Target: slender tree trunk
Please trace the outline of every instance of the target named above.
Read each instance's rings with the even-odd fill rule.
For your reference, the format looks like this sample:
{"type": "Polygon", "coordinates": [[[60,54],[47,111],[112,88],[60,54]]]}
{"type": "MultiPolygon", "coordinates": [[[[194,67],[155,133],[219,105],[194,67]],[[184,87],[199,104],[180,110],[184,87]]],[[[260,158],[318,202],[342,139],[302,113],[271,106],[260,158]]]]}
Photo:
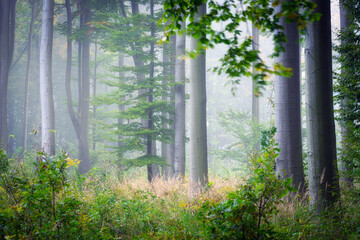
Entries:
{"type": "MultiPolygon", "coordinates": [[[[149,89],[148,92],[149,94],[148,101],[150,104],[150,106],[153,102],[153,96],[154,74],[155,67],[154,63],[155,59],[154,42],[151,42],[150,47],[150,55],[151,59],[150,64],[149,89]]],[[[147,166],[148,170],[148,178],[149,182],[153,182],[152,181],[155,177],[159,176],[159,169],[157,165],[155,164],[150,164],[147,166]]],[[[147,155],[156,155],[155,139],[154,141],[151,133],[149,133],[147,139],[147,155]]],[[[148,116],[148,128],[150,131],[153,130],[153,110],[151,105],[149,111],[148,116]]],[[[151,20],[155,19],[154,18],[154,4],[153,0],[150,0],[150,10],[151,20]]],[[[151,30],[151,37],[155,39],[155,29],[154,22],[152,21],[150,26],[151,30]]]]}
{"type": "MultiPolygon", "coordinates": [[[[169,45],[165,43],[164,45],[163,43],[163,78],[162,82],[163,90],[162,100],[168,102],[169,98],[168,96],[169,92],[169,86],[168,88],[169,82],[169,76],[170,78],[169,67],[170,60],[169,57],[169,45]]],[[[172,164],[168,155],[169,145],[168,147],[169,144],[165,142],[161,142],[161,155],[162,157],[166,162],[169,166],[164,166],[162,169],[162,174],[167,178],[171,178],[172,176],[173,168],[172,164]]],[[[161,116],[165,119],[169,118],[169,114],[167,111],[163,111],[161,116]]],[[[167,123],[163,122],[162,127],[162,128],[166,129],[169,127],[167,123]]]]}
{"type": "MultiPolygon", "coordinates": [[[[257,89],[256,82],[252,80],[252,121],[260,122],[259,115],[259,97],[257,93],[257,89]]],[[[252,35],[253,37],[252,42],[252,46],[253,50],[259,50],[259,32],[257,28],[252,23],[252,35]]],[[[255,63],[253,66],[253,74],[256,74],[255,63]]]]}
{"type": "Polygon", "coordinates": [[[27,57],[26,76],[25,83],[24,112],[23,132],[22,145],[22,151],[23,155],[26,151],[27,141],[27,135],[28,129],[27,131],[28,119],[28,111],[29,91],[29,83],[30,79],[31,61],[32,40],[33,30],[33,26],[35,11],[35,0],[32,0],[31,11],[31,17],[29,30],[28,39],[28,52],[27,57]]]}
{"type": "MultiPolygon", "coordinates": [[[[80,124],[80,131],[79,154],[79,158],[81,161],[79,165],[79,173],[83,174],[89,171],[91,167],[89,152],[88,134],[89,120],[89,111],[90,89],[90,64],[89,66],[90,58],[90,44],[89,33],[87,32],[83,39],[82,46],[81,77],[81,99],[79,120],[80,124]]],[[[87,28],[87,23],[90,22],[90,11],[87,5],[89,2],[86,0],[81,0],[81,7],[83,14],[83,19],[84,23],[83,26],[87,28]]]]}
{"type": "MultiPolygon", "coordinates": [[[[79,37],[78,44],[78,74],[78,90],[77,95],[78,93],[78,101],[77,114],[80,115],[82,99],[82,56],[83,47],[82,45],[83,41],[79,37]]],[[[84,28],[85,27],[84,22],[84,15],[82,7],[82,1],[87,1],[85,0],[79,0],[77,6],[78,10],[81,12],[82,12],[79,17],[79,26],[80,28],[84,28]]]]}
{"type": "MultiPolygon", "coordinates": [[[[174,84],[175,78],[174,80],[175,75],[176,61],[175,49],[176,49],[177,36],[173,34],[170,38],[171,43],[170,52],[169,50],[170,56],[169,54],[170,60],[170,75],[171,77],[169,79],[171,84],[170,85],[169,91],[170,97],[169,99],[170,103],[172,109],[175,109],[175,89],[174,84]]],[[[170,162],[173,167],[175,164],[175,145],[173,141],[172,143],[168,144],[168,149],[167,151],[169,164],[170,162]]],[[[175,114],[170,112],[169,115],[169,120],[174,124],[170,124],[169,127],[174,133],[175,131],[175,114]]],[[[174,175],[174,169],[171,169],[171,175],[174,175]]]]}
{"type": "MultiPolygon", "coordinates": [[[[207,184],[208,180],[207,146],[207,137],[206,114],[206,59],[205,52],[190,61],[190,99],[191,117],[190,140],[190,176],[191,194],[196,195],[207,184]]],[[[198,40],[191,37],[190,44],[190,49],[193,50],[198,48],[198,40]]],[[[206,5],[204,4],[198,8],[197,18],[206,13],[206,5]]]]}
{"type": "Polygon", "coordinates": [[[53,34],[54,0],[44,0],[43,3],[42,31],[41,35],[40,56],[40,90],[42,125],[41,131],[42,135],[42,148],[44,152],[50,155],[55,155],[55,135],[54,128],[55,130],[54,107],[53,97],[52,80],[52,54],[53,34]]]}
{"type": "Polygon", "coordinates": [[[306,39],[306,66],[307,106],[308,151],[309,181],[309,191],[311,199],[310,202],[311,206],[315,208],[318,213],[338,200],[339,194],[339,185],[337,167],[335,130],[333,106],[332,62],[331,28],[330,13],[330,0],[313,0],[317,7],[314,11],[322,14],[320,21],[308,24],[306,39]]]}
{"type": "MultiPolygon", "coordinates": [[[[185,172],[185,135],[185,62],[184,58],[185,54],[185,42],[186,38],[184,34],[182,35],[177,35],[176,44],[175,77],[175,132],[174,163],[175,177],[185,177],[185,172]]],[[[185,22],[182,23],[182,28],[185,28],[185,22]]]]}
{"type": "MultiPolygon", "coordinates": [[[[97,53],[98,51],[97,44],[95,41],[95,45],[94,62],[94,71],[93,88],[93,95],[94,99],[96,97],[97,73],[97,53]]],[[[96,114],[97,106],[95,105],[93,105],[93,121],[92,138],[93,142],[92,149],[95,150],[96,150],[96,114]]]]}
{"type": "Polygon", "coordinates": [[[10,0],[4,0],[1,2],[0,29],[0,147],[6,149],[7,149],[8,140],[7,121],[7,94],[8,78],[10,62],[9,63],[10,58],[9,47],[9,37],[10,31],[9,27],[10,17],[10,0]]]}
{"type": "Polygon", "coordinates": [[[292,75],[290,78],[279,76],[275,79],[275,127],[277,128],[276,141],[279,145],[280,151],[278,158],[276,160],[276,173],[281,179],[290,177],[293,178],[293,186],[303,192],[304,188],[304,173],[302,157],[301,119],[301,99],[300,80],[301,76],[300,67],[300,52],[299,31],[296,22],[286,23],[285,19],[281,17],[280,23],[284,28],[284,32],[288,41],[284,44],[285,52],[280,53],[279,62],[286,67],[292,68],[292,75]]]}
{"type": "MultiPolygon", "coordinates": [[[[119,150],[119,154],[118,155],[119,161],[118,166],[119,170],[123,170],[124,168],[124,166],[119,162],[121,162],[123,158],[123,154],[122,151],[119,150]]],[[[119,53],[118,68],[119,66],[119,68],[124,66],[124,58],[123,54],[119,53]]],[[[121,82],[125,82],[125,74],[124,72],[120,70],[119,73],[119,81],[121,82]]],[[[124,119],[120,117],[118,119],[118,128],[119,132],[124,123],[124,119]]],[[[120,133],[118,136],[118,147],[119,149],[122,147],[123,143],[121,141],[123,137],[120,133]]],[[[119,105],[119,111],[120,113],[124,111],[125,111],[125,106],[126,105],[123,104],[119,105]]],[[[124,101],[126,99],[124,98],[120,100],[124,101]]]]}
{"type": "MultiPolygon", "coordinates": [[[[11,108],[10,109],[7,116],[8,122],[8,127],[7,125],[8,133],[8,156],[12,156],[15,150],[15,140],[14,136],[15,126],[15,114],[14,103],[12,102],[8,102],[8,98],[7,100],[7,109],[11,108]]],[[[14,51],[15,41],[15,22],[16,0],[12,0],[14,1],[10,1],[10,18],[9,49],[9,61],[8,68],[9,66],[8,74],[10,74],[10,70],[12,65],[14,51]]],[[[9,100],[13,98],[9,98],[9,94],[8,96],[9,100]]]]}
{"type": "Polygon", "coordinates": [[[67,16],[67,58],[66,71],[65,84],[67,100],[67,106],[70,118],[74,127],[78,141],[80,141],[80,125],[73,107],[72,103],[71,82],[71,77],[72,55],[72,37],[71,39],[72,31],[72,16],[71,9],[70,0],[66,0],[65,4],[66,8],[67,16]]]}
{"type": "MultiPolygon", "coordinates": [[[[349,175],[349,171],[351,171],[352,165],[352,159],[349,159],[345,157],[343,159],[342,157],[341,168],[342,175],[341,181],[349,186],[353,186],[353,177],[349,175]]],[[[341,31],[347,31],[347,30],[350,25],[350,21],[348,18],[348,14],[349,14],[346,6],[340,0],[340,25],[341,31]]],[[[344,123],[345,124],[341,124],[342,148],[342,152],[348,152],[352,151],[350,150],[347,142],[349,141],[348,137],[351,132],[351,128],[350,128],[344,123]]],[[[342,108],[346,108],[348,99],[343,99],[342,103],[340,107],[342,108]]],[[[346,74],[345,70],[342,68],[341,72],[342,74],[346,74]]],[[[346,41],[342,41],[342,45],[348,44],[346,42],[346,41]]]]}

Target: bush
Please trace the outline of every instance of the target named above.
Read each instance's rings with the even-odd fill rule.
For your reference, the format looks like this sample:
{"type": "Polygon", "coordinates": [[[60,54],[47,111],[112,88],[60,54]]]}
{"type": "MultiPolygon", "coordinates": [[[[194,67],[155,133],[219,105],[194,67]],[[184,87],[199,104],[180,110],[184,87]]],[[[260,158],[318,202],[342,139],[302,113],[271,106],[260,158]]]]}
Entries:
{"type": "Polygon", "coordinates": [[[199,217],[203,222],[204,235],[206,239],[273,239],[280,238],[281,233],[276,231],[270,219],[278,213],[277,206],[288,193],[295,190],[291,185],[292,179],[279,180],[276,175],[274,167],[275,159],[278,155],[278,150],[273,137],[276,130],[273,127],[271,130],[263,132],[263,137],[261,143],[262,147],[260,155],[254,154],[251,160],[252,174],[245,184],[239,186],[237,190],[229,194],[225,200],[218,203],[207,201],[201,208],[199,212],[199,217]]]}

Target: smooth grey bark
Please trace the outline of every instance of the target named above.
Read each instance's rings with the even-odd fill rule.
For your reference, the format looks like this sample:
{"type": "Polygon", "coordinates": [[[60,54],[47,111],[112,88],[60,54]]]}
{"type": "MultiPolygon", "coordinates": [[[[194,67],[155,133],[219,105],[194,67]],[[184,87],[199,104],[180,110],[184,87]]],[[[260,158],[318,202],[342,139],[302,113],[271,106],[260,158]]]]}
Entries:
{"type": "Polygon", "coordinates": [[[27,141],[27,135],[28,129],[27,131],[28,119],[28,112],[29,92],[29,86],[30,76],[31,64],[32,48],[32,44],[33,26],[35,14],[35,0],[32,0],[31,5],[31,17],[28,36],[27,61],[26,71],[25,86],[24,108],[24,115],[23,130],[22,147],[22,151],[23,155],[26,151],[27,141]]]}
{"type": "Polygon", "coordinates": [[[72,55],[72,37],[71,39],[72,31],[72,15],[71,11],[70,0],[66,0],[65,3],[67,15],[67,61],[66,68],[65,85],[67,100],[67,106],[70,118],[74,127],[78,141],[80,138],[80,129],[79,122],[78,120],[72,104],[72,97],[70,81],[71,81],[71,77],[72,55]]]}
{"type": "Polygon", "coordinates": [[[311,198],[310,204],[318,213],[338,200],[339,194],[339,186],[337,166],[335,130],[333,104],[332,62],[331,28],[330,11],[330,0],[313,0],[317,7],[314,11],[322,14],[320,21],[310,23],[307,28],[305,53],[306,61],[306,83],[307,91],[306,95],[307,117],[308,143],[309,193],[311,198]]]}
{"type": "MultiPolygon", "coordinates": [[[[82,54],[81,67],[81,99],[79,119],[80,127],[79,155],[79,160],[81,160],[79,167],[79,171],[81,175],[89,171],[91,167],[89,152],[88,134],[89,122],[89,111],[90,89],[90,46],[89,31],[84,36],[82,43],[82,49],[81,56],[82,54]]],[[[83,26],[87,29],[87,23],[90,22],[90,11],[88,8],[89,1],[85,0],[81,0],[81,7],[83,15],[83,26]]]]}
{"type": "Polygon", "coordinates": [[[276,160],[276,174],[282,179],[291,177],[293,180],[293,186],[301,192],[304,190],[304,171],[302,157],[301,117],[301,96],[300,81],[301,77],[300,64],[300,52],[299,31],[296,22],[287,23],[283,16],[280,20],[280,25],[283,26],[283,31],[288,41],[282,45],[286,51],[281,53],[278,59],[279,63],[288,68],[292,68],[292,75],[290,78],[282,76],[277,76],[275,79],[275,126],[277,130],[275,137],[277,143],[280,149],[280,153],[276,160]]]}
{"type": "MultiPolygon", "coordinates": [[[[257,87],[256,82],[254,81],[252,81],[252,112],[251,110],[252,116],[252,121],[260,122],[259,115],[259,97],[257,93],[256,95],[257,87]]],[[[252,49],[258,51],[259,49],[259,31],[252,23],[252,37],[253,35],[252,44],[252,49]]],[[[255,64],[253,64],[253,74],[256,74],[255,64]]]]}
{"type": "MultiPolygon", "coordinates": [[[[191,111],[190,144],[190,178],[191,194],[194,196],[199,193],[208,182],[207,144],[206,99],[206,54],[205,51],[190,61],[190,107],[191,111]]],[[[190,42],[190,49],[195,50],[198,48],[199,40],[191,37],[190,42]]],[[[198,13],[196,15],[196,19],[206,13],[206,4],[202,4],[198,9],[198,13]]]]}
{"type": "MultiPolygon", "coordinates": [[[[96,97],[97,81],[97,69],[98,65],[97,60],[98,49],[97,44],[95,41],[94,58],[94,71],[93,69],[94,78],[93,76],[92,97],[94,98],[96,97]]],[[[97,107],[94,103],[92,107],[93,111],[93,116],[92,116],[94,123],[93,122],[92,137],[92,142],[93,140],[92,146],[92,150],[96,150],[96,140],[95,142],[96,134],[96,113],[97,107]]],[[[120,62],[120,59],[119,60],[120,62]]]]}
{"type": "MultiPolygon", "coordinates": [[[[342,160],[341,167],[341,182],[345,183],[348,186],[353,186],[353,177],[348,174],[352,167],[352,159],[343,158],[342,160]]],[[[342,1],[340,1],[340,31],[346,31],[352,22],[349,19],[349,15],[347,7],[344,5],[342,1]]],[[[342,141],[341,139],[342,145],[342,152],[346,152],[349,151],[348,148],[347,144],[348,140],[347,137],[351,130],[346,124],[341,124],[341,133],[342,141]]],[[[348,99],[343,99],[341,104],[340,107],[342,108],[346,107],[348,99]]],[[[346,40],[342,40],[341,44],[344,45],[346,44],[346,40]]],[[[341,73],[345,75],[345,71],[342,67],[341,73]]]]}
{"type": "Polygon", "coordinates": [[[10,40],[9,36],[10,32],[10,0],[5,0],[0,2],[0,65],[0,147],[6,149],[7,149],[8,140],[7,121],[7,97],[8,79],[10,63],[10,50],[9,48],[10,44],[10,40]]]}
{"type": "MultiPolygon", "coordinates": [[[[169,78],[170,82],[169,94],[170,94],[169,102],[171,106],[172,109],[175,109],[175,90],[174,83],[175,79],[176,59],[176,53],[177,35],[172,35],[170,38],[171,45],[169,54],[170,60],[170,75],[171,77],[169,78]]],[[[169,144],[168,145],[168,160],[174,167],[175,159],[175,143],[173,142],[169,144]]],[[[175,113],[170,112],[169,115],[169,120],[174,124],[170,124],[169,127],[174,133],[175,131],[175,113]]],[[[172,170],[172,174],[174,174],[174,170],[172,170]]]]}
{"type": "MultiPolygon", "coordinates": [[[[118,62],[118,67],[120,68],[124,66],[124,56],[120,52],[118,62]]],[[[119,157],[118,168],[120,171],[124,169],[124,166],[120,164],[123,158],[123,155],[119,150],[118,159],[119,157]]],[[[119,71],[119,80],[120,82],[125,81],[125,74],[123,71],[119,71]]],[[[124,119],[120,117],[118,119],[118,131],[124,123],[124,119]]],[[[123,138],[119,133],[118,138],[118,146],[120,149],[123,144],[121,141],[122,137],[123,138]]],[[[119,105],[119,111],[120,113],[124,111],[125,111],[125,105],[121,104],[123,105],[119,105]]],[[[122,101],[126,100],[123,97],[122,101]]]]}
{"type": "MultiPolygon", "coordinates": [[[[10,107],[10,111],[7,114],[8,126],[7,124],[8,136],[8,155],[11,156],[15,151],[15,140],[13,136],[14,136],[15,126],[15,112],[13,106],[13,102],[8,102],[7,100],[7,105],[8,110],[10,107]]],[[[8,72],[9,75],[12,64],[14,51],[15,41],[15,15],[16,0],[12,0],[14,1],[10,1],[10,21],[9,42],[9,61],[8,66],[10,66],[8,72]]],[[[9,97],[7,98],[11,99],[11,95],[10,98],[9,97]]]]}
{"type": "MultiPolygon", "coordinates": [[[[175,63],[175,124],[175,131],[174,154],[174,165],[175,177],[185,177],[185,136],[185,99],[185,62],[184,58],[185,54],[185,42],[186,38],[185,34],[179,35],[177,35],[175,53],[176,58],[175,63]]],[[[185,23],[181,23],[181,27],[185,29],[185,23]]]]}
{"type": "Polygon", "coordinates": [[[41,112],[41,117],[42,148],[45,153],[51,156],[55,154],[55,132],[54,103],[53,98],[52,75],[52,56],[53,34],[54,6],[54,0],[44,0],[43,3],[42,28],[41,33],[40,56],[40,90],[41,112]]]}
{"type": "MultiPolygon", "coordinates": [[[[168,93],[169,95],[169,89],[168,84],[169,86],[170,71],[169,67],[170,61],[169,50],[169,44],[165,43],[164,45],[163,43],[163,77],[162,84],[163,92],[162,99],[165,103],[169,101],[168,93]]],[[[162,175],[166,177],[168,179],[172,177],[173,175],[174,168],[173,164],[169,155],[169,144],[165,142],[161,142],[161,156],[169,166],[163,166],[162,169],[162,175]]],[[[165,119],[169,118],[169,114],[167,111],[163,111],[161,116],[165,119]]],[[[170,126],[164,122],[163,121],[162,128],[166,129],[170,126]]]]}

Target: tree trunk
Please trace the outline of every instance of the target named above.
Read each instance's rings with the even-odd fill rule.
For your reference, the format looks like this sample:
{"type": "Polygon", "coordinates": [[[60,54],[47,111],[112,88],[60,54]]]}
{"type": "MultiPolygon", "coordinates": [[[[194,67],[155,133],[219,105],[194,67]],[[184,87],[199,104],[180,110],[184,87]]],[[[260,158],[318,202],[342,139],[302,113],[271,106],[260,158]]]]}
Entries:
{"type": "MultiPolygon", "coordinates": [[[[252,119],[253,123],[254,121],[258,122],[260,121],[259,116],[259,97],[257,93],[257,86],[255,81],[252,81],[252,112],[251,110],[252,115],[252,119]]],[[[259,50],[259,31],[252,23],[252,38],[253,36],[252,43],[252,49],[255,50],[259,50]]],[[[253,74],[256,74],[255,64],[253,64],[253,74]]]]}
{"type": "MultiPolygon", "coordinates": [[[[347,158],[345,153],[345,155],[342,159],[341,166],[341,182],[345,183],[348,187],[353,185],[353,178],[349,173],[351,170],[353,164],[352,163],[352,159],[347,158]]],[[[341,138],[342,146],[342,152],[347,153],[351,151],[347,143],[349,141],[348,137],[352,130],[351,129],[346,123],[342,124],[341,125],[341,134],[342,140],[341,138]]],[[[348,27],[350,26],[350,22],[348,18],[348,14],[349,14],[346,6],[340,0],[340,25],[341,31],[347,31],[348,27]]],[[[341,108],[347,108],[347,105],[348,99],[345,98],[340,105],[341,108]]],[[[345,70],[342,68],[341,70],[341,74],[346,74],[345,70]]],[[[341,45],[347,45],[346,41],[342,41],[341,45]]],[[[346,110],[344,111],[348,111],[350,110],[346,110]]]]}
{"type": "Polygon", "coordinates": [[[275,77],[275,127],[277,128],[276,141],[279,145],[280,151],[278,158],[276,160],[276,174],[282,179],[290,177],[293,178],[293,186],[301,192],[304,190],[304,173],[302,157],[301,119],[301,99],[300,80],[301,76],[300,67],[300,52],[299,31],[296,22],[287,23],[284,18],[280,18],[280,23],[284,28],[283,30],[286,36],[287,41],[284,45],[285,52],[282,52],[279,57],[279,62],[286,67],[292,69],[292,76],[289,78],[282,76],[275,77]]]}
{"type": "Polygon", "coordinates": [[[65,4],[66,8],[67,16],[67,58],[66,71],[65,84],[67,100],[67,106],[70,118],[74,127],[75,132],[78,140],[79,142],[80,136],[80,126],[75,112],[72,104],[71,81],[71,77],[72,55],[72,37],[71,39],[72,31],[72,15],[71,11],[70,0],[66,0],[65,4]]]}
{"type": "MultiPolygon", "coordinates": [[[[122,158],[123,160],[123,155],[121,151],[120,150],[118,156],[119,160],[118,165],[118,169],[121,171],[126,168],[121,164],[122,158]]],[[[119,56],[118,65],[119,68],[124,66],[124,57],[120,52],[119,56]]],[[[119,71],[119,81],[121,82],[125,82],[125,74],[123,71],[119,71]]],[[[124,119],[120,117],[118,119],[118,129],[120,132],[121,125],[122,127],[124,123],[124,119]]],[[[118,138],[118,146],[119,150],[121,148],[123,144],[121,141],[122,137],[123,138],[119,133],[118,138]]],[[[119,105],[119,111],[120,113],[124,111],[125,111],[125,105],[121,104],[123,105],[119,105]]],[[[120,100],[124,101],[126,99],[124,98],[120,100]]]]}
{"type": "MultiPolygon", "coordinates": [[[[91,167],[89,152],[88,134],[89,118],[89,111],[90,89],[90,64],[89,66],[90,58],[90,45],[89,32],[86,32],[82,44],[82,49],[81,56],[82,54],[81,69],[81,99],[79,120],[80,124],[80,130],[79,153],[79,160],[81,160],[79,167],[79,173],[83,174],[89,171],[91,167]]],[[[90,22],[90,11],[86,5],[90,3],[86,0],[81,0],[81,7],[83,15],[83,27],[88,28],[87,23],[90,22]]]]}
{"type": "MultiPolygon", "coordinates": [[[[97,61],[97,57],[98,51],[97,44],[95,41],[94,59],[94,71],[93,86],[93,98],[97,97],[96,96],[97,78],[97,69],[98,65],[97,61]]],[[[93,120],[92,139],[93,143],[92,146],[92,150],[96,151],[96,114],[97,106],[95,105],[92,106],[93,110],[93,117],[92,115],[93,120]]]]}
{"type": "Polygon", "coordinates": [[[318,5],[315,11],[322,14],[320,21],[308,24],[306,39],[306,58],[307,116],[308,142],[309,191],[311,199],[310,204],[318,213],[338,200],[339,194],[339,185],[337,167],[335,129],[334,121],[333,102],[332,67],[331,23],[330,20],[330,0],[315,0],[314,3],[318,5]]]}
{"type": "MultiPolygon", "coordinates": [[[[151,57],[150,64],[149,87],[148,94],[149,92],[148,101],[150,104],[150,106],[153,102],[153,94],[154,76],[155,64],[154,66],[155,56],[154,47],[155,43],[151,41],[150,48],[150,59],[151,57]]],[[[153,137],[151,133],[149,133],[147,139],[147,155],[156,155],[156,149],[155,140],[153,140],[153,137]]],[[[148,170],[148,178],[149,182],[153,182],[152,181],[155,177],[159,176],[159,169],[157,165],[155,164],[150,164],[147,166],[148,170]]],[[[153,110],[151,105],[149,110],[148,117],[148,128],[150,131],[153,130],[153,110]]],[[[154,4],[153,0],[150,0],[150,10],[151,20],[153,20],[154,16],[154,4]]],[[[155,39],[155,29],[154,22],[152,21],[150,26],[151,30],[151,37],[155,39]]]]}
{"type": "Polygon", "coordinates": [[[31,61],[32,39],[33,31],[33,27],[35,11],[35,0],[32,0],[31,7],[31,17],[29,30],[28,39],[28,48],[27,61],[26,72],[25,87],[24,108],[24,115],[23,130],[22,147],[22,151],[23,155],[26,151],[27,141],[27,135],[28,129],[27,131],[28,119],[28,111],[29,91],[29,83],[30,79],[31,61]]]}
{"type": "MultiPolygon", "coordinates": [[[[190,137],[190,176],[191,194],[195,195],[201,191],[203,187],[205,187],[208,181],[207,145],[206,106],[206,57],[205,51],[190,62],[190,95],[191,120],[190,137]]],[[[192,38],[190,40],[190,49],[193,50],[197,49],[199,40],[192,38]]],[[[206,5],[204,4],[198,8],[198,13],[196,14],[196,18],[206,13],[206,5]]]]}
{"type": "Polygon", "coordinates": [[[40,90],[42,125],[41,131],[42,135],[42,148],[45,153],[50,155],[50,156],[55,154],[55,135],[54,128],[55,130],[54,107],[53,97],[52,80],[52,54],[53,34],[54,0],[43,0],[43,6],[42,29],[41,34],[40,57],[40,90]]]}
{"type": "Polygon", "coordinates": [[[0,7],[1,12],[0,17],[0,148],[7,149],[8,140],[7,121],[7,92],[9,69],[10,65],[9,40],[10,28],[9,24],[10,20],[10,0],[5,0],[1,2],[0,7]]]}
{"type": "MultiPolygon", "coordinates": [[[[175,132],[174,155],[174,163],[175,177],[185,177],[185,158],[186,160],[185,151],[185,114],[185,62],[184,58],[185,54],[185,42],[186,38],[184,33],[181,35],[177,35],[176,42],[176,49],[175,53],[176,57],[175,62],[175,115],[175,132]]],[[[185,29],[185,23],[183,22],[181,27],[185,29]]]]}
{"type": "MultiPolygon", "coordinates": [[[[169,56],[169,44],[165,43],[164,45],[163,43],[163,77],[162,84],[163,92],[162,99],[165,103],[169,101],[168,93],[169,95],[169,79],[170,75],[169,68],[170,61],[169,56]]],[[[172,178],[174,169],[174,167],[170,159],[168,151],[169,151],[169,144],[165,142],[161,142],[161,155],[162,157],[166,162],[169,166],[164,166],[162,169],[162,173],[167,179],[172,178]]],[[[165,119],[169,118],[169,114],[166,110],[162,112],[162,117],[165,119]]],[[[162,128],[165,129],[169,127],[168,123],[163,122],[162,124],[162,128]]]]}

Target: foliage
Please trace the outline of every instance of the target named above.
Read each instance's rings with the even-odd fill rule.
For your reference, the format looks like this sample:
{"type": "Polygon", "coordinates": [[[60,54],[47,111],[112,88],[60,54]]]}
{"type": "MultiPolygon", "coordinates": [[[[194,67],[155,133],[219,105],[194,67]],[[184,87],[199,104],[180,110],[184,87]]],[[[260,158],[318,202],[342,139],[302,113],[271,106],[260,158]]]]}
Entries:
{"type": "Polygon", "coordinates": [[[286,37],[282,30],[283,28],[279,23],[279,19],[283,17],[290,22],[295,21],[298,25],[299,29],[304,29],[308,23],[319,19],[321,15],[312,13],[316,6],[312,1],[306,0],[285,1],[281,4],[280,0],[247,0],[243,1],[229,0],[219,2],[212,0],[208,1],[202,0],[191,1],[187,0],[166,0],[164,4],[165,12],[162,21],[167,22],[166,34],[167,38],[171,35],[178,31],[192,36],[200,41],[197,51],[190,53],[190,56],[195,56],[195,54],[203,51],[208,48],[213,48],[218,44],[224,44],[229,47],[227,51],[221,59],[221,66],[213,69],[220,74],[223,72],[234,79],[232,83],[238,83],[241,76],[252,76],[258,86],[263,87],[266,83],[266,79],[272,74],[277,74],[287,76],[291,76],[291,69],[285,68],[281,64],[277,63],[272,67],[267,66],[260,56],[259,51],[252,49],[252,36],[245,36],[240,26],[248,21],[253,23],[260,31],[273,33],[273,41],[275,45],[274,49],[273,56],[278,56],[280,52],[284,51],[282,44],[286,42],[286,37]],[[202,16],[196,16],[198,7],[203,3],[207,5],[207,13],[202,16]],[[221,22],[225,26],[220,30],[216,30],[213,25],[221,22]],[[180,23],[184,21],[190,21],[186,29],[181,29],[180,23]],[[254,63],[257,73],[253,75],[250,68],[254,63]]]}
{"type": "MultiPolygon", "coordinates": [[[[145,179],[131,179],[113,182],[116,177],[102,175],[101,171],[90,172],[86,177],[77,175],[75,170],[78,160],[69,158],[64,154],[50,159],[40,153],[25,161],[10,159],[0,149],[0,239],[240,239],[244,236],[249,239],[357,239],[360,232],[359,196],[351,192],[343,192],[342,204],[318,217],[309,210],[305,201],[281,202],[281,198],[291,187],[291,182],[277,181],[273,168],[273,158],[278,154],[272,138],[264,137],[262,153],[252,159],[252,167],[254,174],[234,191],[236,183],[240,179],[233,179],[222,182],[216,179],[198,199],[191,199],[188,195],[189,181],[183,181],[155,179],[151,184],[145,179]]],[[[275,132],[269,131],[268,136],[275,132]]]]}
{"type": "Polygon", "coordinates": [[[279,233],[274,230],[274,227],[269,220],[278,213],[277,206],[282,202],[282,198],[286,196],[288,192],[296,190],[291,185],[292,179],[279,180],[275,172],[274,163],[279,151],[276,147],[274,140],[274,136],[276,129],[272,128],[271,130],[262,132],[261,147],[261,153],[258,155],[255,154],[251,160],[251,167],[252,173],[246,184],[240,185],[236,191],[230,193],[225,200],[219,203],[206,202],[202,207],[199,213],[200,217],[204,223],[204,227],[205,235],[210,239],[270,239],[279,238],[279,233]]]}
{"type": "Polygon", "coordinates": [[[228,163],[232,164],[230,170],[241,170],[243,176],[249,173],[249,159],[252,154],[259,149],[260,145],[261,129],[263,129],[262,125],[252,120],[249,112],[240,112],[231,110],[219,114],[219,118],[220,126],[224,129],[226,134],[230,134],[231,136],[235,138],[235,141],[221,149],[216,149],[212,151],[212,153],[216,159],[213,164],[219,163],[222,165],[228,163]],[[234,165],[234,161],[239,162],[234,165]]]}
{"type": "Polygon", "coordinates": [[[335,100],[339,105],[340,107],[337,112],[337,117],[342,127],[342,147],[340,156],[340,160],[345,164],[347,170],[344,174],[349,178],[359,182],[360,170],[360,148],[359,144],[360,138],[360,124],[359,120],[360,108],[360,98],[359,94],[360,88],[359,84],[360,54],[359,48],[360,36],[359,38],[360,30],[359,24],[360,22],[360,7],[358,3],[350,0],[341,1],[349,14],[347,17],[350,24],[347,29],[342,29],[337,37],[342,43],[334,47],[338,54],[336,59],[340,64],[340,73],[335,74],[337,81],[334,88],[336,92],[335,96],[335,100]]]}
{"type": "Polygon", "coordinates": [[[74,192],[69,192],[69,184],[66,178],[66,165],[67,167],[66,155],[61,155],[56,158],[48,158],[41,151],[37,155],[37,161],[33,167],[33,171],[30,173],[24,169],[23,163],[15,163],[10,161],[1,151],[1,174],[0,185],[2,193],[0,199],[1,204],[0,213],[0,236],[19,239],[30,238],[42,239],[49,238],[55,239],[62,235],[65,238],[69,237],[76,233],[77,217],[81,209],[81,202],[74,192]]]}
{"type": "Polygon", "coordinates": [[[149,46],[157,41],[159,32],[163,26],[154,26],[155,36],[150,36],[149,32],[158,20],[160,14],[153,15],[145,13],[128,14],[123,2],[119,9],[120,13],[99,12],[99,19],[107,19],[107,21],[93,22],[98,32],[102,49],[113,54],[120,55],[126,59],[132,58],[135,66],[125,65],[118,65],[118,60],[112,62],[117,64],[109,67],[112,80],[105,80],[101,82],[109,87],[110,92],[97,95],[93,103],[103,109],[110,105],[116,109],[104,113],[104,118],[99,121],[104,138],[108,140],[124,166],[128,168],[135,166],[145,166],[150,163],[165,164],[164,159],[146,154],[146,146],[149,141],[173,142],[173,130],[163,127],[164,125],[173,123],[162,113],[171,113],[175,110],[163,97],[169,97],[168,86],[163,84],[164,77],[161,73],[164,63],[160,61],[157,53],[161,50],[157,46],[154,54],[149,50],[149,46]],[[154,66],[154,76],[150,76],[152,66],[154,66]],[[147,126],[151,119],[152,127],[147,126]],[[150,97],[154,100],[150,103],[150,97]]]}

